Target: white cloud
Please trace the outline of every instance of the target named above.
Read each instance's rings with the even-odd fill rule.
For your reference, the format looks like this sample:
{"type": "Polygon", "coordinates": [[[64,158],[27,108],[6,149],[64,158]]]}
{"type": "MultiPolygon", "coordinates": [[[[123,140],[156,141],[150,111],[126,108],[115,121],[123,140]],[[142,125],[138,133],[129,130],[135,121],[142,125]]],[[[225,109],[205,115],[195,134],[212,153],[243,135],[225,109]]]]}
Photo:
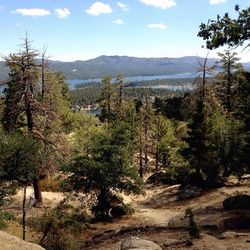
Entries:
{"type": "Polygon", "coordinates": [[[212,4],[217,4],[222,3],[227,1],[225,0],[209,0],[209,3],[212,4]]]}
{"type": "Polygon", "coordinates": [[[39,9],[35,8],[33,9],[15,9],[17,10],[10,12],[13,14],[20,14],[24,16],[34,16],[32,17],[41,16],[46,16],[51,14],[49,10],[43,9],[39,9]]]}
{"type": "Polygon", "coordinates": [[[17,21],[16,26],[20,26],[22,25],[18,22],[17,21]]]}
{"type": "Polygon", "coordinates": [[[166,29],[167,28],[165,24],[161,23],[156,23],[154,24],[150,24],[149,23],[148,28],[153,29],[166,29]]]}
{"type": "Polygon", "coordinates": [[[59,8],[55,10],[56,14],[59,18],[66,18],[72,13],[66,8],[59,8]]]}
{"type": "Polygon", "coordinates": [[[123,3],[119,2],[117,2],[117,4],[122,10],[127,11],[129,10],[128,6],[123,3]]]}
{"type": "Polygon", "coordinates": [[[150,6],[157,7],[163,9],[172,8],[170,7],[176,6],[175,0],[140,0],[141,3],[142,1],[142,3],[150,6]]]}
{"type": "Polygon", "coordinates": [[[98,16],[101,14],[108,14],[112,12],[112,10],[110,6],[108,5],[110,4],[105,4],[101,2],[96,2],[92,4],[89,8],[89,9],[86,10],[86,14],[87,13],[91,15],[98,16]]]}
{"type": "Polygon", "coordinates": [[[121,19],[115,19],[117,20],[113,20],[112,23],[120,25],[124,24],[124,21],[121,19]]]}

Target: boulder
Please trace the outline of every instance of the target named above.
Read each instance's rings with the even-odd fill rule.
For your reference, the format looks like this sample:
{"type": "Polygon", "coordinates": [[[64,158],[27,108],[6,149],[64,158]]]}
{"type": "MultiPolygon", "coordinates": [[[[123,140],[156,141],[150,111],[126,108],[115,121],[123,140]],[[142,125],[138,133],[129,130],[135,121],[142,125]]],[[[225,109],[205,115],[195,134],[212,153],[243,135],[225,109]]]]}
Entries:
{"type": "Polygon", "coordinates": [[[219,239],[231,239],[236,238],[240,236],[248,236],[248,234],[241,233],[237,233],[232,231],[226,231],[224,232],[219,235],[219,239]]]}
{"type": "Polygon", "coordinates": [[[137,237],[131,237],[124,239],[121,243],[121,250],[156,250],[162,250],[162,248],[158,245],[152,241],[141,239],[137,237]]]}
{"type": "Polygon", "coordinates": [[[250,214],[246,213],[245,213],[241,215],[234,215],[230,217],[225,219],[224,222],[225,227],[229,229],[250,229],[250,214]]]}
{"type": "Polygon", "coordinates": [[[226,231],[224,232],[219,235],[219,239],[232,239],[236,237],[237,237],[237,233],[232,231],[226,231]]]}
{"type": "Polygon", "coordinates": [[[213,188],[217,188],[224,187],[227,185],[228,179],[227,177],[219,176],[217,176],[214,180],[210,181],[209,187],[213,188]]]}
{"type": "Polygon", "coordinates": [[[117,218],[121,217],[126,214],[126,211],[123,205],[118,205],[114,207],[113,207],[110,212],[110,214],[111,214],[113,218],[117,218]]]}
{"type": "Polygon", "coordinates": [[[152,184],[156,185],[161,184],[165,184],[166,174],[163,172],[158,172],[153,174],[146,180],[146,184],[152,184]]]}
{"type": "Polygon", "coordinates": [[[7,250],[45,250],[45,249],[38,245],[27,242],[17,237],[11,235],[5,232],[1,231],[0,232],[0,249],[7,250]]]}
{"type": "Polygon", "coordinates": [[[235,196],[225,199],[222,204],[223,204],[223,208],[226,210],[250,210],[250,196],[248,195],[239,195],[235,196]]]}
{"type": "Polygon", "coordinates": [[[178,194],[178,198],[179,200],[183,200],[191,198],[197,197],[201,195],[202,189],[200,187],[188,185],[184,187],[178,194]]]}

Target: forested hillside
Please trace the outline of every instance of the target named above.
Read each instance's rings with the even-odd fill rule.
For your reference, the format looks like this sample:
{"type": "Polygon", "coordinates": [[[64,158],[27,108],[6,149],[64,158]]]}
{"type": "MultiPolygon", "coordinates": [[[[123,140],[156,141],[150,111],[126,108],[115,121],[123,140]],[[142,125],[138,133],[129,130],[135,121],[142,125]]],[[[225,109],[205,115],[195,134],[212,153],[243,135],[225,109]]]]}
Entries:
{"type": "MultiPolygon", "coordinates": [[[[94,59],[89,60],[85,61],[65,62],[55,61],[50,61],[50,67],[53,71],[60,72],[68,79],[94,79],[101,78],[106,75],[110,75],[115,78],[118,74],[122,74],[127,77],[132,76],[137,76],[170,75],[186,73],[192,73],[197,71],[197,66],[200,61],[204,60],[204,58],[194,56],[179,58],[142,58],[115,56],[101,56],[94,59]]],[[[8,75],[8,68],[6,67],[4,62],[0,62],[0,67],[1,71],[0,76],[0,80],[6,79],[8,75]]],[[[208,65],[215,65],[216,59],[208,59],[208,65]]],[[[242,65],[248,70],[250,69],[249,62],[242,65]]]]}
{"type": "MultiPolygon", "coordinates": [[[[124,57],[101,57],[87,62],[63,63],[49,61],[45,50],[38,52],[26,36],[19,51],[3,58],[9,73],[0,101],[0,228],[40,245],[48,250],[95,249],[120,249],[148,249],[144,247],[125,248],[130,244],[143,244],[138,240],[127,236],[138,236],[150,239],[151,249],[249,249],[250,203],[249,187],[250,161],[250,72],[245,70],[234,48],[250,42],[249,26],[250,8],[241,11],[236,5],[237,19],[231,19],[227,14],[200,26],[199,36],[205,40],[208,50],[227,44],[229,48],[218,54],[219,60],[200,58],[188,57],[177,59],[143,59],[124,57]],[[165,85],[164,80],[142,82],[134,87],[133,83],[125,84],[123,75],[152,74],[164,74],[194,71],[198,72],[195,79],[186,79],[184,83],[194,86],[189,91],[183,90],[177,91],[149,87],[165,85]],[[73,91],[69,90],[66,78],[91,78],[102,76],[102,83],[94,85],[81,85],[73,91]],[[92,115],[85,110],[89,104],[98,109],[98,115],[92,115]],[[219,68],[215,75],[211,78],[211,70],[219,68]],[[77,69],[75,76],[71,70],[77,69]]],[[[5,68],[0,67],[0,74],[5,76],[5,68]]],[[[180,83],[172,78],[172,84],[180,83]]]]}

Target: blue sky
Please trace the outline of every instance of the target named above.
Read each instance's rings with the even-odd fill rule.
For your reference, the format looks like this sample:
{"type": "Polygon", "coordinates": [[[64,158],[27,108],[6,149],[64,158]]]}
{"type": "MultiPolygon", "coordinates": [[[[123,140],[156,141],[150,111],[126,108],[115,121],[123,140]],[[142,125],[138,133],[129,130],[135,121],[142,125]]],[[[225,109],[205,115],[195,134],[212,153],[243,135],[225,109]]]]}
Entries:
{"type": "MultiPolygon", "coordinates": [[[[89,59],[102,55],[122,55],[142,57],[176,57],[192,55],[203,56],[208,52],[200,47],[205,43],[202,39],[197,37],[200,23],[215,18],[218,14],[223,15],[226,11],[232,16],[236,15],[234,8],[235,4],[239,4],[242,9],[250,5],[250,0],[125,0],[42,0],[0,0],[0,27],[1,33],[0,52],[3,56],[18,51],[18,46],[27,31],[35,49],[41,49],[46,44],[52,59],[68,61],[89,59]]],[[[240,47],[239,51],[243,61],[250,61],[250,50],[243,50],[240,47]]],[[[218,51],[212,51],[209,57],[215,57],[218,51]]]]}

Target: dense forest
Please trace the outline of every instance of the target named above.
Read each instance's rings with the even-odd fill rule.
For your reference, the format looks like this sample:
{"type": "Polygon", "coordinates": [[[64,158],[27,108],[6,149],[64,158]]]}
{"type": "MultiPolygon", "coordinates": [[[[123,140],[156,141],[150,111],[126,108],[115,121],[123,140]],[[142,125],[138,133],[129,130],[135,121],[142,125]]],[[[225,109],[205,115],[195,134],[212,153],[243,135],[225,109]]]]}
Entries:
{"type": "MultiPolygon", "coordinates": [[[[196,86],[194,83],[195,79],[193,78],[184,78],[180,79],[161,79],[142,81],[138,81],[126,82],[122,78],[123,82],[123,89],[124,99],[142,99],[146,96],[153,97],[151,98],[159,97],[163,98],[173,96],[173,95],[178,96],[182,95],[186,92],[192,92],[196,86]]],[[[103,88],[102,90],[103,83],[94,83],[77,84],[73,90],[70,90],[72,99],[72,104],[75,106],[80,106],[93,105],[100,102],[102,98],[103,88]]],[[[123,77],[118,75],[118,79],[112,79],[111,81],[114,85],[115,95],[118,95],[119,89],[119,77],[123,77]]]]}
{"type": "MultiPolygon", "coordinates": [[[[173,91],[162,88],[150,88],[150,86],[165,85],[166,81],[160,80],[145,82],[125,84],[122,76],[118,75],[115,80],[110,76],[105,76],[100,84],[78,86],[75,90],[69,90],[64,75],[51,71],[45,50],[40,53],[34,50],[27,36],[23,41],[20,52],[11,54],[4,59],[10,73],[0,100],[0,207],[0,228],[4,229],[15,215],[7,209],[13,203],[11,198],[19,189],[23,190],[21,216],[18,221],[22,228],[22,238],[26,240],[30,231],[36,232],[37,236],[36,242],[47,249],[79,249],[79,240],[86,230],[103,221],[113,223],[124,215],[130,215],[134,212],[133,203],[126,203],[120,194],[133,195],[143,194],[148,183],[170,185],[180,184],[180,190],[190,185],[205,190],[223,186],[229,176],[237,177],[239,184],[243,176],[250,173],[250,73],[244,70],[233,48],[249,41],[249,24],[250,8],[240,11],[237,5],[238,19],[230,19],[227,14],[207,24],[201,24],[199,35],[205,40],[208,49],[214,49],[225,44],[232,47],[218,54],[219,58],[217,64],[222,70],[211,79],[212,66],[207,64],[207,57],[199,66],[199,76],[194,79],[181,80],[183,85],[188,84],[193,86],[191,91],[173,91]],[[55,206],[44,209],[43,191],[64,192],[64,198],[55,206]],[[92,104],[98,106],[101,113],[95,116],[74,107],[92,104]],[[27,194],[28,187],[34,188],[34,196],[32,201],[27,194]],[[39,210],[39,216],[29,216],[30,208],[39,210]]],[[[189,232],[191,239],[200,235],[191,209],[187,209],[186,216],[189,220],[189,232]]],[[[178,80],[167,80],[172,85],[179,84],[178,80]]]]}

